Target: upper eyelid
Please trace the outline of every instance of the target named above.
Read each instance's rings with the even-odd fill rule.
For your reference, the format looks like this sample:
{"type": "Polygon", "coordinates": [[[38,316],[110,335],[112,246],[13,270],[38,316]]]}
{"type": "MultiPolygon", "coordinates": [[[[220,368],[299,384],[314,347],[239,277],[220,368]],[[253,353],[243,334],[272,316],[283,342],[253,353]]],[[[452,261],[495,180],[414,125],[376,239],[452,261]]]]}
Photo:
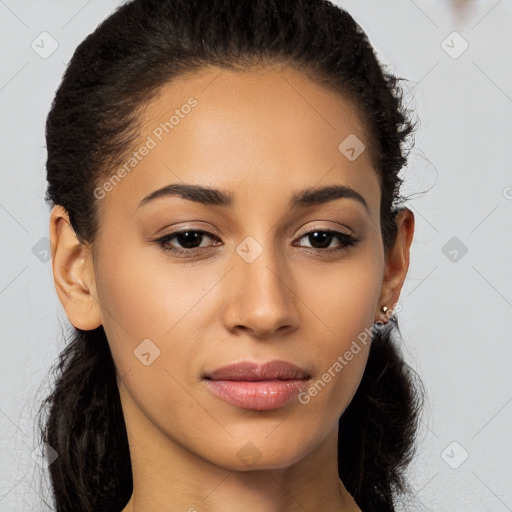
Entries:
{"type": "MultiPolygon", "coordinates": [[[[317,229],[323,231],[340,231],[344,234],[351,236],[355,236],[355,233],[353,229],[340,223],[326,219],[321,220],[313,221],[309,222],[317,222],[321,223],[330,222],[336,224],[336,227],[322,225],[320,226],[313,226],[304,228],[303,234],[307,234],[313,230],[317,229]]],[[[185,226],[169,232],[165,233],[160,236],[165,236],[173,234],[178,234],[184,231],[199,231],[207,234],[213,236],[220,237],[221,235],[216,233],[216,229],[212,229],[207,227],[205,228],[198,226],[186,226],[185,226]]],[[[231,234],[233,230],[229,229],[229,233],[231,234]]]]}
{"type": "MultiPolygon", "coordinates": [[[[349,236],[353,235],[353,230],[347,227],[346,229],[348,232],[345,231],[342,226],[337,227],[325,226],[312,226],[314,227],[304,228],[306,229],[296,236],[302,236],[316,230],[321,231],[335,231],[340,232],[349,236]]],[[[165,233],[161,236],[163,237],[190,231],[195,232],[200,232],[207,235],[220,238],[220,236],[214,232],[204,228],[196,227],[184,227],[176,230],[165,233]]]]}

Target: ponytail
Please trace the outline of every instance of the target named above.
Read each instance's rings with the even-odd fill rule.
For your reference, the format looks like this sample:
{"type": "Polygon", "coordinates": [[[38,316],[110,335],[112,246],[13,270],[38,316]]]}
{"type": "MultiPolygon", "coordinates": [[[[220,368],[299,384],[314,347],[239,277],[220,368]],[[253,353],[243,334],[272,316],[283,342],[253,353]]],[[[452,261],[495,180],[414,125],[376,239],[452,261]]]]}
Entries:
{"type": "Polygon", "coordinates": [[[116,378],[116,371],[103,326],[91,331],[75,330],[73,338],[61,353],[54,367],[57,379],[54,388],[43,404],[43,409],[48,406],[48,416],[42,434],[42,439],[57,452],[58,456],[48,467],[57,506],[57,512],[91,512],[106,511],[119,512],[128,501],[132,492],[132,477],[130,455],[125,423],[116,378]]]}
{"type": "Polygon", "coordinates": [[[404,474],[406,467],[413,459],[415,436],[423,403],[423,385],[416,373],[404,360],[395,337],[400,334],[396,317],[392,316],[388,323],[376,329],[372,339],[367,364],[357,391],[339,421],[338,454],[338,468],[340,478],[363,511],[391,512],[395,510],[394,503],[398,495],[412,494],[404,474]]]}

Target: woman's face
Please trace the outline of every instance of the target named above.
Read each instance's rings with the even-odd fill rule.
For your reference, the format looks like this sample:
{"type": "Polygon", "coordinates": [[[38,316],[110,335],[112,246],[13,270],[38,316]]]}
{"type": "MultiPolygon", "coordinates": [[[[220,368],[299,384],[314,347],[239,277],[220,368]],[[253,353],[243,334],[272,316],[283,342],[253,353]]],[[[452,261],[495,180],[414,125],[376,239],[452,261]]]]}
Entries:
{"type": "Polygon", "coordinates": [[[144,446],[148,453],[188,453],[230,469],[280,468],[293,464],[337,434],[338,421],[358,387],[368,355],[369,339],[360,337],[379,317],[379,298],[385,265],[379,215],[381,189],[370,159],[367,137],[355,110],[349,102],[294,70],[269,68],[240,72],[209,68],[167,84],[142,114],[142,131],[125,166],[114,169],[110,181],[98,184],[95,194],[98,199],[100,229],[93,247],[95,286],[103,324],[119,374],[119,386],[130,439],[144,446]],[[301,382],[268,382],[228,384],[229,376],[213,382],[206,377],[225,365],[242,362],[261,364],[274,360],[285,361],[306,370],[301,382]],[[216,189],[232,199],[219,202],[220,193],[193,193],[205,201],[156,192],[172,185],[216,189]],[[325,187],[345,187],[353,192],[314,196],[303,194],[325,187]]]}

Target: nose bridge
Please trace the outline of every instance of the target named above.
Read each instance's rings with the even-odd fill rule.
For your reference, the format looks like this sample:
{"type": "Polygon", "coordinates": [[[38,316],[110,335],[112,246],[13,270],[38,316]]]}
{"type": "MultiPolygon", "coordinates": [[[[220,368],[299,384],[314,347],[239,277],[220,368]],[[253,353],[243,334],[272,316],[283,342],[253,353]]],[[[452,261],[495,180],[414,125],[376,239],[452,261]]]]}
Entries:
{"type": "Polygon", "coordinates": [[[231,318],[238,325],[243,325],[261,333],[268,333],[284,325],[288,325],[293,322],[293,285],[291,275],[286,268],[285,255],[280,254],[268,231],[261,228],[259,238],[261,242],[252,236],[247,236],[236,248],[234,256],[234,275],[236,292],[232,298],[231,310],[234,314],[231,318]]]}

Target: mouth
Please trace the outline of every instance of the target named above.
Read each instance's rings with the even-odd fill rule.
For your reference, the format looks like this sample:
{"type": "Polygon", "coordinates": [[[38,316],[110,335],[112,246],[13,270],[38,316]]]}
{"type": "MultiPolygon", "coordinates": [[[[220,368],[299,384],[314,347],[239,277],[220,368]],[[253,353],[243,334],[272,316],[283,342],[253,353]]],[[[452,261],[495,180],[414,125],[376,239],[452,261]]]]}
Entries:
{"type": "Polygon", "coordinates": [[[288,403],[304,389],[311,378],[310,372],[296,365],[283,361],[274,360],[263,364],[259,364],[246,361],[225,366],[204,375],[203,380],[208,389],[217,397],[231,404],[245,409],[260,410],[270,410],[282,407],[288,403]]]}

